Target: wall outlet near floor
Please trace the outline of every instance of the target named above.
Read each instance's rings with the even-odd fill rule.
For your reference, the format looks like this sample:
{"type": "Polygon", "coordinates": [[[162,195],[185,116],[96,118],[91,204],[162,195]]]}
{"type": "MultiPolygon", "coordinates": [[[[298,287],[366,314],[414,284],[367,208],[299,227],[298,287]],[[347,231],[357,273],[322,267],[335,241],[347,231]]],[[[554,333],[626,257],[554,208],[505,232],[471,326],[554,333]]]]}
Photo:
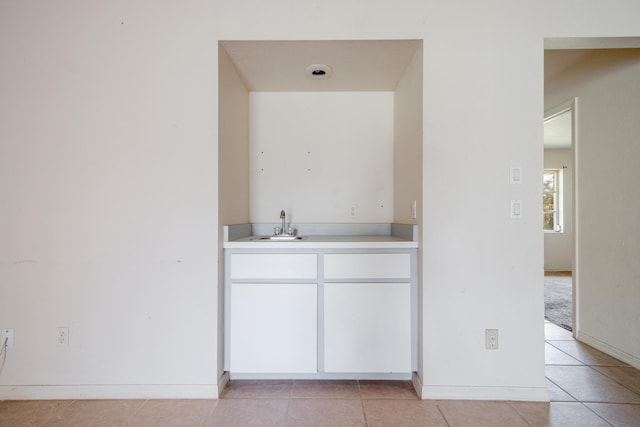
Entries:
{"type": "Polygon", "coordinates": [[[498,329],[486,329],[485,332],[485,343],[486,349],[491,350],[497,350],[498,348],[498,329]]]}
{"type": "Polygon", "coordinates": [[[56,330],[57,335],[56,337],[57,341],[57,345],[61,347],[67,347],[69,344],[69,328],[67,327],[57,327],[56,330]]]}
{"type": "Polygon", "coordinates": [[[4,345],[7,348],[13,348],[14,346],[14,329],[2,329],[0,339],[0,346],[4,345]]]}
{"type": "Polygon", "coordinates": [[[358,207],[355,203],[353,206],[352,204],[349,208],[348,216],[351,218],[356,218],[358,214],[358,207]]]}

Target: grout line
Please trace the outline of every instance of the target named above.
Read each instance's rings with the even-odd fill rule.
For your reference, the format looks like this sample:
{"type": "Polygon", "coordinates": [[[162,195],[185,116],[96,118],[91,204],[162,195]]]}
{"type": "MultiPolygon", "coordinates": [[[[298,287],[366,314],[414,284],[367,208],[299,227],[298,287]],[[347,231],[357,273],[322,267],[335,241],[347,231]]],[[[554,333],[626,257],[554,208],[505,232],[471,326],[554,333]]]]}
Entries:
{"type": "MultiPolygon", "coordinates": [[[[640,393],[637,392],[626,385],[620,382],[619,381],[603,372],[602,372],[595,368],[596,367],[623,367],[625,366],[610,365],[612,366],[606,365],[588,365],[589,369],[590,368],[597,373],[607,378],[638,396],[640,397],[640,393]]],[[[613,402],[591,402],[594,403],[615,403],[613,402]]],[[[636,368],[630,367],[634,370],[636,368]]]]}
{"type": "Polygon", "coordinates": [[[507,403],[511,409],[515,411],[525,422],[525,423],[531,427],[533,427],[533,426],[525,416],[518,410],[516,406],[513,405],[514,402],[512,401],[507,401],[507,403]]]}
{"type": "Polygon", "coordinates": [[[450,427],[450,425],[445,415],[442,411],[439,405],[439,401],[438,400],[434,400],[436,407],[436,408],[440,414],[445,423],[447,427],[450,427]]]}
{"type": "MultiPolygon", "coordinates": [[[[549,378],[545,376],[545,380],[546,379],[564,392],[575,400],[572,402],[567,402],[561,401],[559,402],[567,403],[574,403],[579,402],[577,403],[582,403],[582,402],[558,384],[549,378]]],[[[557,402],[559,401],[550,401],[550,403],[553,402],[557,402]]]]}
{"type": "Polygon", "coordinates": [[[214,412],[218,405],[220,399],[218,398],[219,399],[214,399],[214,402],[209,412],[205,418],[202,425],[204,427],[211,424],[210,421],[212,421],[214,412]]]}
{"type": "Polygon", "coordinates": [[[555,349],[566,355],[577,362],[579,363],[577,364],[573,364],[571,365],[567,364],[563,364],[545,363],[545,366],[590,366],[588,365],[582,361],[558,347],[547,341],[544,342],[550,345],[555,349]]]}
{"type": "MultiPolygon", "coordinates": [[[[616,427],[603,417],[588,406],[583,402],[580,402],[581,405],[594,414],[601,419],[610,426],[614,427],[616,427]]],[[[604,402],[592,402],[595,403],[606,403],[604,402]]]]}
{"type": "Polygon", "coordinates": [[[361,407],[365,424],[365,427],[367,427],[369,424],[367,418],[367,414],[365,409],[363,400],[361,395],[360,394],[360,399],[361,407]]]}

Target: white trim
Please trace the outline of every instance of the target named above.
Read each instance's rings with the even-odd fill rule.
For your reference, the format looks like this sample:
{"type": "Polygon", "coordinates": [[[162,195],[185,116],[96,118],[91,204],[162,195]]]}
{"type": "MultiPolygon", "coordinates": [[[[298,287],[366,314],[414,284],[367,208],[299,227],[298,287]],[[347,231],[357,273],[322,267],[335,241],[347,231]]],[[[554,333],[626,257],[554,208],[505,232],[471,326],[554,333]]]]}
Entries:
{"type": "Polygon", "coordinates": [[[424,385],[422,380],[418,373],[413,372],[412,382],[419,397],[424,400],[489,400],[512,401],[533,401],[546,402],[550,401],[549,393],[547,387],[492,387],[470,386],[465,387],[457,386],[434,386],[424,385]]]}
{"type": "Polygon", "coordinates": [[[475,400],[508,401],[527,401],[546,402],[550,401],[549,393],[546,387],[493,387],[471,386],[433,386],[423,385],[419,394],[423,400],[475,400]]]}
{"type": "Polygon", "coordinates": [[[86,399],[217,399],[226,381],[219,386],[214,384],[202,385],[33,385],[11,386],[0,386],[0,400],[59,400],[71,399],[75,400],[86,399]]]}
{"type": "Polygon", "coordinates": [[[580,208],[578,194],[579,187],[578,176],[579,167],[578,156],[579,145],[578,140],[578,98],[576,97],[571,100],[572,116],[572,153],[573,157],[572,184],[572,204],[572,234],[573,238],[572,247],[573,251],[572,274],[572,287],[573,335],[576,336],[581,327],[580,321],[579,290],[580,277],[579,260],[579,220],[578,213],[580,208]]]}
{"type": "Polygon", "coordinates": [[[571,145],[573,165],[572,170],[572,203],[572,248],[573,252],[572,257],[572,300],[573,322],[573,336],[577,337],[580,327],[579,284],[580,280],[579,273],[579,221],[578,217],[579,207],[579,201],[578,192],[579,188],[578,175],[579,168],[578,155],[579,146],[578,139],[578,97],[574,97],[544,112],[544,121],[568,111],[572,111],[571,136],[572,138],[571,145]]]}
{"type": "Polygon", "coordinates": [[[231,372],[228,377],[232,380],[402,380],[404,381],[412,379],[412,373],[408,372],[392,373],[351,373],[333,372],[297,373],[235,373],[231,372]]]}
{"type": "Polygon", "coordinates": [[[580,341],[619,360],[632,366],[637,369],[640,369],[640,358],[634,356],[595,338],[581,331],[576,334],[575,338],[580,341]]]}
{"type": "Polygon", "coordinates": [[[217,397],[221,396],[225,388],[229,382],[230,381],[230,377],[229,372],[225,371],[218,380],[217,391],[217,397]]]}
{"type": "Polygon", "coordinates": [[[417,372],[414,372],[412,376],[412,383],[416,392],[421,399],[422,399],[423,388],[424,386],[421,378],[417,372]]]}

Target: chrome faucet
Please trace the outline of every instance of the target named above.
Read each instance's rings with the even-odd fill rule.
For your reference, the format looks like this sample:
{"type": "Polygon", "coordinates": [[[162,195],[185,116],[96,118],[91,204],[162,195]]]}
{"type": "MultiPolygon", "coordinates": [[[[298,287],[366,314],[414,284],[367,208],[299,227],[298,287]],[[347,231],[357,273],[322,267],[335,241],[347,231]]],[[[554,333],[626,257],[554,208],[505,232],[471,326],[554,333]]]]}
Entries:
{"type": "Polygon", "coordinates": [[[281,210],[280,217],[281,221],[282,219],[281,233],[284,234],[285,234],[285,219],[286,215],[284,210],[281,210]]]}

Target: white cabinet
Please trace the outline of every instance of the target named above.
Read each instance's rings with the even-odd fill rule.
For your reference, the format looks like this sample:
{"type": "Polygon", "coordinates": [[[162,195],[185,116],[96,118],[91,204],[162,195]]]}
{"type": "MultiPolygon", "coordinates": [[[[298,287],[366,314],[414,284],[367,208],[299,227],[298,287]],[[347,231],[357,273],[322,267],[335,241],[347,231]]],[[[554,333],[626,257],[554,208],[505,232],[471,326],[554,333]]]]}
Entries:
{"type": "Polygon", "coordinates": [[[312,283],[280,284],[254,283],[232,283],[230,335],[230,371],[236,373],[315,373],[317,369],[317,285],[312,283]]]}
{"type": "Polygon", "coordinates": [[[318,250],[308,249],[299,251],[234,249],[226,251],[225,274],[225,368],[233,378],[272,378],[276,377],[333,378],[375,377],[385,374],[410,375],[416,364],[416,332],[417,328],[415,250],[318,250]]]}
{"type": "Polygon", "coordinates": [[[412,314],[411,291],[411,254],[407,252],[399,253],[346,253],[326,254],[324,260],[324,279],[331,282],[324,284],[324,368],[326,372],[358,372],[363,373],[408,372],[412,371],[412,314]]]}
{"type": "Polygon", "coordinates": [[[324,288],[324,366],[326,372],[355,372],[368,373],[391,372],[411,372],[411,295],[409,283],[325,283],[324,288]]]}
{"type": "Polygon", "coordinates": [[[228,359],[227,367],[233,373],[317,373],[317,275],[318,255],[314,253],[269,253],[230,253],[228,264],[227,308],[229,315],[226,341],[228,359]]]}

